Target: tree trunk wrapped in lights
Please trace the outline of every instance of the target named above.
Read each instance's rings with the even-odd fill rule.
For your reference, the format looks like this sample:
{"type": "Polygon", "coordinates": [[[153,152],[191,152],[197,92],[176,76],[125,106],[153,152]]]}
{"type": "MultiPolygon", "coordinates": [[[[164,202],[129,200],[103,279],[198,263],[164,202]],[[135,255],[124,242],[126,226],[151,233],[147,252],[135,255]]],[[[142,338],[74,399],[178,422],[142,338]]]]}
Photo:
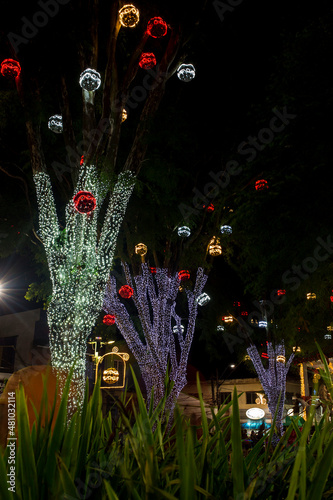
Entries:
{"type": "Polygon", "coordinates": [[[187,288],[186,292],[188,308],[188,317],[187,326],[182,330],[181,318],[176,311],[176,300],[179,289],[180,280],[177,272],[171,276],[167,268],[156,268],[156,274],[152,274],[147,264],[142,264],[142,271],[140,275],[134,276],[134,284],[127,264],[124,269],[128,285],[135,290],[132,299],[136,307],[144,339],[136,328],[124,303],[119,299],[118,290],[115,278],[111,275],[107,285],[103,308],[107,313],[115,315],[116,324],[136,359],[141,371],[147,392],[148,402],[153,388],[154,391],[154,406],[165,396],[165,378],[168,371],[171,380],[174,384],[166,403],[166,408],[172,412],[175,402],[186,382],[186,370],[189,353],[193,339],[198,306],[197,299],[200,295],[207,279],[202,268],[198,269],[193,291],[187,288]]]}
{"type": "Polygon", "coordinates": [[[252,345],[246,350],[253,363],[262,386],[268,399],[268,406],[273,420],[275,413],[277,414],[276,419],[276,425],[281,435],[283,432],[283,412],[285,399],[286,385],[286,377],[291,363],[294,357],[294,353],[291,354],[288,361],[286,363],[285,352],[285,348],[283,340],[274,347],[271,341],[267,341],[268,368],[264,368],[260,355],[256,347],[252,345]]]}
{"type": "Polygon", "coordinates": [[[75,207],[73,199],[68,202],[66,209],[66,228],[61,230],[56,211],[49,175],[44,172],[39,172],[34,175],[38,202],[40,234],[46,253],[52,285],[52,296],[48,309],[49,336],[52,366],[68,373],[76,360],[73,378],[78,390],[77,399],[82,396],[84,390],[86,357],[86,341],[94,325],[96,318],[102,307],[105,288],[115,249],[119,228],[125,213],[126,207],[134,186],[134,175],[128,171],[120,174],[108,203],[101,232],[99,237],[97,221],[101,206],[107,191],[100,181],[95,167],[83,165],[79,174],[78,182],[74,194],[81,190],[93,193],[96,199],[96,208],[90,213],[80,213],[75,207]]]}

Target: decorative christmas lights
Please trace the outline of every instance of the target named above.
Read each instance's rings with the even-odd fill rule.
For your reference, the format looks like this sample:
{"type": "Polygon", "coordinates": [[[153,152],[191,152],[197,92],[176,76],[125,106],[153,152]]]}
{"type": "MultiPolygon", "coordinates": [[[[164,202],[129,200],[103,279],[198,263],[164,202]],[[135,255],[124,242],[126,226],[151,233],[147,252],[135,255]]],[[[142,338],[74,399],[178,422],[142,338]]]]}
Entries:
{"type": "Polygon", "coordinates": [[[189,227],[187,226],[181,226],[179,227],[178,228],[178,236],[183,237],[189,237],[191,235],[191,231],[189,227]]]}
{"type": "Polygon", "coordinates": [[[306,296],[307,300],[312,300],[316,299],[316,294],[314,293],[307,293],[306,296]]]}
{"type": "Polygon", "coordinates": [[[229,225],[221,225],[220,230],[222,235],[223,234],[232,234],[232,227],[229,225]]]}
{"type": "Polygon", "coordinates": [[[278,296],[282,296],[286,294],[286,290],[282,289],[278,289],[280,290],[277,290],[277,294],[278,296]]]}
{"type": "Polygon", "coordinates": [[[207,206],[205,205],[203,205],[203,207],[208,213],[212,213],[215,209],[214,205],[212,204],[214,203],[212,203],[208,204],[207,206]]]}
{"type": "Polygon", "coordinates": [[[96,199],[91,192],[87,191],[78,191],[73,198],[74,205],[76,210],[81,214],[91,214],[92,211],[95,210],[96,206],[96,199]]]}
{"type": "Polygon", "coordinates": [[[188,270],[182,270],[178,272],[178,277],[180,281],[185,281],[190,279],[190,274],[188,270]]]}
{"type": "Polygon", "coordinates": [[[115,322],[115,316],[110,314],[108,314],[103,317],[103,323],[107,325],[113,325],[115,322]]]}
{"type": "Polygon", "coordinates": [[[267,326],[268,324],[266,320],[259,320],[258,325],[259,328],[267,328],[267,326]]]}
{"type": "Polygon", "coordinates": [[[248,312],[246,311],[241,311],[241,316],[248,316],[248,312]]]}
{"type": "Polygon", "coordinates": [[[55,133],[62,133],[63,131],[63,125],[62,116],[60,115],[54,115],[50,117],[48,121],[48,128],[55,133]]]}
{"type": "Polygon", "coordinates": [[[124,107],[122,110],[122,122],[123,122],[127,119],[128,115],[127,111],[124,107]]]}
{"type": "Polygon", "coordinates": [[[225,327],[222,325],[218,325],[216,329],[218,331],[225,331],[225,327]]]}
{"type": "Polygon", "coordinates": [[[195,69],[193,65],[191,64],[182,64],[178,67],[177,71],[177,75],[180,80],[184,82],[188,82],[194,79],[195,77],[195,69]]]}
{"type": "Polygon", "coordinates": [[[265,179],[259,179],[261,180],[257,180],[255,184],[255,189],[258,191],[264,190],[269,188],[268,183],[265,179]]]}
{"type": "Polygon", "coordinates": [[[123,285],[119,290],[119,294],[122,298],[127,299],[131,298],[132,297],[134,292],[132,287],[127,285],[123,285]]]}
{"type": "Polygon", "coordinates": [[[156,267],[150,267],[150,271],[152,274],[156,274],[156,267]]]}
{"type": "Polygon", "coordinates": [[[165,21],[160,17],[154,17],[148,21],[147,28],[147,30],[148,34],[154,38],[160,38],[166,35],[167,31],[167,25],[165,21]]]}
{"type": "Polygon", "coordinates": [[[45,248],[52,286],[52,295],[47,312],[51,358],[51,364],[66,375],[75,363],[73,377],[75,389],[70,394],[69,405],[73,410],[80,402],[84,394],[86,362],[86,341],[102,308],[105,286],[107,282],[114,253],[118,234],[128,201],[134,186],[135,178],[131,172],[124,172],[119,175],[104,216],[101,228],[97,223],[99,212],[107,190],[98,177],[96,169],[93,165],[83,165],[80,170],[75,192],[82,191],[94,192],[96,200],[96,208],[89,217],[83,217],[76,209],[72,198],[66,206],[66,224],[64,229],[59,225],[49,174],[40,171],[34,175],[39,213],[39,232],[45,248]]]}
{"type": "Polygon", "coordinates": [[[143,256],[147,254],[147,247],[144,243],[140,243],[135,246],[135,253],[138,255],[143,256]]]}
{"type": "Polygon", "coordinates": [[[13,59],[5,59],[1,64],[0,70],[2,75],[7,78],[9,79],[13,79],[18,78],[21,72],[21,67],[18,61],[17,61],[13,59]]]}
{"type": "Polygon", "coordinates": [[[286,377],[291,363],[295,355],[294,351],[290,356],[289,359],[286,363],[284,342],[280,342],[274,348],[272,342],[268,341],[267,344],[267,350],[268,368],[265,369],[263,365],[257,348],[253,345],[248,348],[247,352],[253,363],[264,391],[267,396],[269,409],[273,418],[276,412],[277,415],[276,424],[281,434],[283,433],[283,411],[285,399],[286,383],[286,377]]]}
{"type": "Polygon", "coordinates": [[[146,388],[149,402],[151,392],[154,388],[154,405],[156,406],[164,395],[165,387],[164,382],[167,371],[170,365],[170,378],[174,383],[172,390],[166,401],[166,408],[172,411],[176,400],[181,390],[186,383],[186,370],[188,357],[194,333],[198,304],[197,299],[201,294],[207,278],[202,269],[198,269],[193,291],[187,289],[186,293],[188,305],[188,317],[186,328],[182,329],[181,319],[176,312],[176,302],[179,284],[178,273],[171,275],[167,268],[157,268],[156,274],[152,274],[147,264],[142,264],[140,274],[132,278],[128,266],[123,265],[128,286],[135,287],[135,293],[133,299],[137,312],[137,318],[142,326],[138,330],[127,309],[118,297],[116,279],[111,275],[106,288],[106,292],[103,309],[108,312],[114,312],[117,326],[138,363],[146,388]],[[141,330],[145,336],[143,341],[141,330]]]}
{"type": "Polygon", "coordinates": [[[210,298],[208,294],[204,292],[200,295],[199,295],[197,299],[198,305],[203,306],[207,304],[210,300],[210,298]]]}
{"type": "Polygon", "coordinates": [[[130,4],[125,4],[118,12],[119,16],[119,20],[122,26],[128,28],[132,28],[136,26],[138,24],[139,20],[139,11],[134,5],[130,4]]]}
{"type": "Polygon", "coordinates": [[[224,323],[229,323],[233,322],[233,316],[222,316],[222,321],[226,322],[224,323]]]}
{"type": "Polygon", "coordinates": [[[82,88],[88,91],[95,91],[100,87],[101,83],[101,77],[100,73],[93,69],[89,68],[88,68],[82,72],[80,76],[79,83],[82,88]]]}
{"type": "Polygon", "coordinates": [[[111,385],[111,384],[115,384],[119,379],[119,372],[117,369],[113,368],[109,368],[105,370],[104,369],[102,379],[103,377],[103,381],[111,385]]]}
{"type": "Polygon", "coordinates": [[[324,337],[324,339],[329,340],[331,340],[332,339],[332,335],[330,334],[325,334],[324,337]]]}
{"type": "Polygon", "coordinates": [[[220,243],[220,239],[215,236],[213,236],[208,245],[208,251],[209,255],[214,256],[212,257],[219,256],[222,254],[222,247],[220,243]]]}
{"type": "Polygon", "coordinates": [[[156,64],[156,58],[154,54],[152,53],[142,53],[140,57],[139,64],[139,66],[143,69],[147,70],[153,68],[156,64]]]}

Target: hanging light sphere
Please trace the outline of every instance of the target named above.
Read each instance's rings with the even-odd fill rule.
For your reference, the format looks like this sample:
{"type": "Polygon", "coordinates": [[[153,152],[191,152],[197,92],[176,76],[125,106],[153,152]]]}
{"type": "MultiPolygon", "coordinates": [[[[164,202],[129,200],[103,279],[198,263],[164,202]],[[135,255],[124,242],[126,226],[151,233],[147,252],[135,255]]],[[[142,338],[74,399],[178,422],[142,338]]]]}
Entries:
{"type": "Polygon", "coordinates": [[[96,200],[92,193],[88,191],[79,191],[73,198],[74,204],[77,211],[82,214],[90,214],[96,207],[96,200]]]}
{"type": "Polygon", "coordinates": [[[312,300],[316,299],[316,294],[314,293],[307,293],[306,296],[307,300],[312,300]]]}
{"type": "Polygon", "coordinates": [[[276,357],[276,361],[280,363],[285,363],[286,361],[286,360],[285,356],[281,355],[279,355],[276,357]]]}
{"type": "Polygon", "coordinates": [[[86,90],[89,91],[94,91],[98,89],[100,87],[101,83],[101,77],[100,73],[93,69],[89,68],[88,68],[81,73],[79,81],[81,87],[86,90]]]}
{"type": "Polygon", "coordinates": [[[189,237],[191,233],[191,231],[189,227],[187,226],[180,226],[178,229],[178,236],[183,237],[189,237]]]}
{"type": "Polygon", "coordinates": [[[203,306],[207,304],[210,300],[210,298],[208,294],[204,292],[205,293],[203,293],[197,297],[196,302],[197,300],[198,305],[203,306]]]}
{"type": "Polygon", "coordinates": [[[167,31],[167,25],[165,21],[160,17],[154,17],[148,21],[147,27],[147,31],[151,37],[155,38],[160,38],[166,35],[167,31]]]}
{"type": "Polygon", "coordinates": [[[325,340],[331,340],[332,339],[332,335],[330,334],[325,334],[324,337],[325,340]]]}
{"type": "Polygon", "coordinates": [[[150,267],[150,270],[151,274],[156,274],[156,267],[150,267]]]}
{"type": "Polygon", "coordinates": [[[207,212],[210,213],[214,211],[215,209],[214,205],[212,204],[214,203],[210,203],[210,204],[206,206],[207,205],[203,205],[203,208],[206,209],[207,212]]]}
{"type": "Polygon", "coordinates": [[[127,4],[122,7],[118,12],[119,16],[119,20],[122,26],[128,28],[132,28],[136,26],[138,24],[139,20],[139,11],[135,6],[131,4],[127,4]]]}
{"type": "Polygon", "coordinates": [[[241,311],[241,316],[248,316],[248,312],[246,311],[241,311]]]}
{"type": "Polygon", "coordinates": [[[178,272],[178,277],[180,280],[181,281],[186,281],[190,279],[190,274],[188,270],[182,270],[178,272]]]}
{"type": "Polygon", "coordinates": [[[257,180],[255,184],[255,189],[258,191],[264,190],[269,188],[267,180],[263,179],[259,179],[261,180],[257,180]]]}
{"type": "Polygon", "coordinates": [[[7,78],[11,79],[15,79],[16,78],[20,75],[21,71],[21,67],[18,61],[17,61],[13,59],[4,59],[6,60],[2,61],[0,70],[2,75],[7,78]]]}
{"type": "Polygon", "coordinates": [[[185,82],[189,82],[195,78],[195,69],[193,65],[191,64],[182,64],[178,67],[177,71],[177,75],[180,80],[185,82]]]}
{"type": "Polygon", "coordinates": [[[109,368],[103,371],[103,381],[111,385],[119,381],[119,372],[117,369],[113,368],[109,368]]]}
{"type": "Polygon", "coordinates": [[[222,246],[221,246],[219,238],[218,238],[214,236],[210,241],[208,247],[208,254],[214,257],[216,256],[220,256],[222,253],[222,246]]]}
{"type": "Polygon", "coordinates": [[[128,115],[127,111],[124,107],[122,110],[122,122],[123,122],[127,119],[128,115]]]}
{"type": "Polygon", "coordinates": [[[260,322],[259,320],[258,327],[261,328],[267,328],[267,321],[263,320],[261,320],[260,322]]]}
{"type": "Polygon", "coordinates": [[[286,290],[284,289],[279,289],[278,291],[277,289],[277,294],[278,296],[282,296],[286,294],[286,290]]]}
{"type": "Polygon", "coordinates": [[[138,255],[142,256],[146,255],[147,251],[147,247],[144,243],[140,243],[135,246],[135,253],[138,255]]]}
{"type": "Polygon", "coordinates": [[[232,234],[232,227],[229,225],[221,225],[220,230],[222,235],[223,234],[232,234]]]}
{"type": "Polygon", "coordinates": [[[139,64],[140,67],[147,70],[153,68],[156,64],[156,58],[154,54],[152,53],[142,53],[140,57],[139,64]]]}
{"type": "Polygon", "coordinates": [[[108,314],[103,317],[103,323],[107,325],[111,325],[115,324],[115,316],[113,315],[108,314]]]}
{"type": "Polygon", "coordinates": [[[63,125],[62,116],[60,115],[54,115],[50,117],[48,121],[48,128],[55,133],[62,133],[63,131],[63,125]]]}
{"type": "Polygon", "coordinates": [[[132,297],[134,292],[132,288],[128,285],[123,285],[119,290],[119,294],[122,298],[127,299],[131,298],[132,297]]]}
{"type": "Polygon", "coordinates": [[[225,327],[222,325],[218,325],[216,329],[218,331],[225,331],[225,327]]]}
{"type": "MultiPolygon", "coordinates": [[[[174,334],[178,334],[178,327],[176,324],[173,328],[173,332],[174,334]]],[[[183,325],[180,325],[180,332],[181,334],[184,333],[185,328],[184,327],[183,325]]]]}
{"type": "Polygon", "coordinates": [[[222,316],[222,321],[226,322],[224,323],[229,323],[233,322],[233,317],[231,316],[222,316]]]}

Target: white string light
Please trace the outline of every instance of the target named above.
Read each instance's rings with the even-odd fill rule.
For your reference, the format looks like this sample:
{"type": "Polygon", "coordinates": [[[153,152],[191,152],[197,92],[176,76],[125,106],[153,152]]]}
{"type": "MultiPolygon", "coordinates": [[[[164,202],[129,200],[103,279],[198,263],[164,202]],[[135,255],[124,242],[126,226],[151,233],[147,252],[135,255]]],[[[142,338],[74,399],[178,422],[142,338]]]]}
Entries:
{"type": "Polygon", "coordinates": [[[82,189],[91,192],[96,199],[96,209],[89,214],[79,213],[75,208],[72,197],[66,207],[66,227],[61,231],[58,219],[49,174],[40,171],[34,175],[39,211],[39,227],[47,258],[52,286],[52,296],[47,312],[52,367],[68,372],[76,361],[73,377],[77,390],[70,403],[73,407],[77,406],[84,393],[86,358],[86,339],[90,334],[103,303],[105,286],[107,282],[114,253],[118,232],[135,182],[133,174],[127,171],[119,175],[107,208],[100,236],[98,230],[97,222],[101,206],[107,191],[98,177],[95,166],[82,165],[74,194],[82,189]]]}

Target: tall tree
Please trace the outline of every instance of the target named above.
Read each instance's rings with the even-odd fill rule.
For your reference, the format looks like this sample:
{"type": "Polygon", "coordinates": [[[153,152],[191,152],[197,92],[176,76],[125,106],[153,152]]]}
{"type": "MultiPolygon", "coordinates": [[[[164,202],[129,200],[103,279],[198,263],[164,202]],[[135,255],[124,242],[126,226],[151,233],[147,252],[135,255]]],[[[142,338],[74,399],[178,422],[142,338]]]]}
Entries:
{"type": "MultiPolygon", "coordinates": [[[[159,4],[144,3],[141,13],[133,6],[127,7],[114,0],[107,7],[97,0],[91,0],[84,6],[79,2],[72,2],[67,12],[68,18],[56,18],[44,38],[48,51],[32,42],[26,47],[22,47],[20,38],[9,36],[11,53],[23,70],[14,77],[19,97],[23,109],[32,170],[37,194],[39,218],[39,231],[35,236],[44,244],[52,285],[52,295],[48,308],[48,317],[52,366],[67,371],[76,360],[74,378],[78,386],[78,397],[82,397],[85,365],[86,339],[102,306],[104,292],[115,249],[116,240],[135,181],[144,160],[148,145],[148,135],[165,90],[166,83],[175,72],[181,60],[186,56],[188,37],[194,26],[195,16],[185,17],[173,4],[162,10],[169,23],[158,17],[154,31],[148,29],[148,19],[159,11],[159,4]],[[56,200],[51,188],[51,174],[43,147],[43,136],[45,85],[47,81],[59,97],[61,116],[50,121],[49,128],[63,135],[67,156],[67,164],[52,161],[55,172],[66,179],[73,192],[66,206],[65,215],[57,213],[56,200]],[[144,100],[141,112],[136,113],[137,126],[129,141],[130,146],[119,154],[123,129],[124,110],[134,109],[144,100]],[[81,142],[76,139],[79,135],[75,113],[78,82],[75,90],[71,82],[76,70],[82,89],[81,142]],[[148,71],[141,84],[133,88],[141,71],[148,71]],[[152,62],[152,52],[155,48],[157,64],[152,62]],[[41,60],[37,57],[41,52],[50,56],[41,60]],[[97,91],[101,77],[103,81],[101,94],[97,91]],[[48,81],[47,71],[52,77],[48,81]]],[[[3,65],[3,74],[9,77],[14,76],[3,65]]],[[[198,2],[196,15],[202,6],[198,2]]]]}
{"type": "Polygon", "coordinates": [[[125,263],[124,268],[128,287],[133,291],[132,299],[136,307],[139,324],[137,325],[130,313],[119,297],[118,289],[115,277],[111,275],[106,290],[106,294],[103,308],[106,312],[115,316],[115,322],[137,361],[146,387],[148,401],[153,389],[154,399],[154,407],[165,395],[165,380],[168,372],[173,385],[166,402],[166,408],[172,412],[179,393],[186,384],[187,362],[194,334],[199,299],[207,279],[202,268],[198,269],[193,291],[188,288],[185,289],[187,301],[187,318],[181,317],[178,308],[176,301],[181,281],[179,273],[171,274],[167,268],[154,268],[154,275],[146,263],[142,265],[141,273],[134,277],[134,284],[128,267],[125,263]]]}

